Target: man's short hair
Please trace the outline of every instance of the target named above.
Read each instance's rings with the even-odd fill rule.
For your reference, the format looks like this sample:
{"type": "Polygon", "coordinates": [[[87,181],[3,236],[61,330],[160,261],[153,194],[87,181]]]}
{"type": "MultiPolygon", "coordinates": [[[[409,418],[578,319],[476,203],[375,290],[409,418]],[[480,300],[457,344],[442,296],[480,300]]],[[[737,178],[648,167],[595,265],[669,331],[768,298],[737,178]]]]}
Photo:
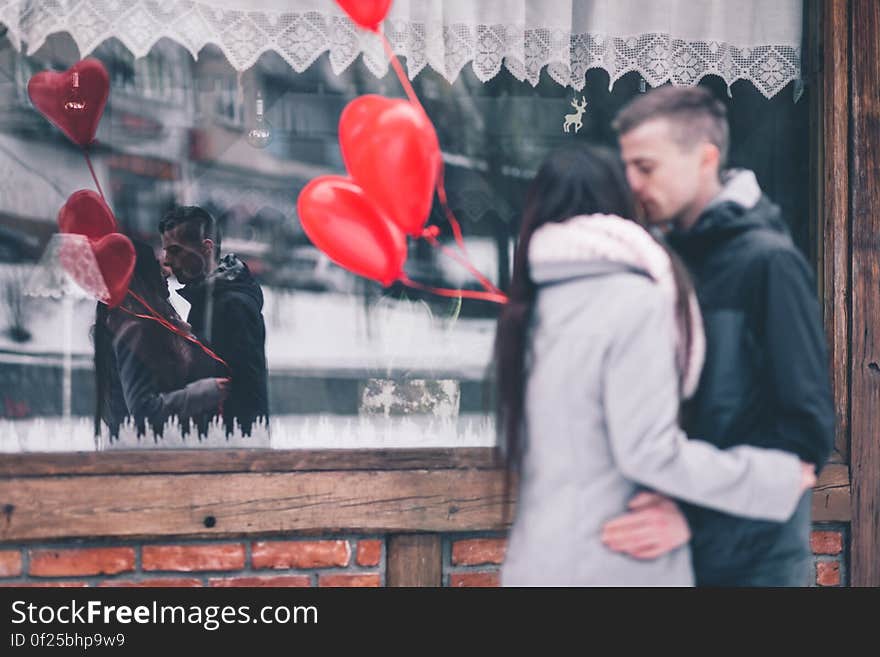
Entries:
{"type": "Polygon", "coordinates": [[[691,148],[702,141],[708,141],[717,147],[720,154],[719,167],[723,168],[726,164],[729,147],[729,128],[725,106],[703,87],[675,87],[668,84],[638,96],[623,108],[612,123],[612,127],[619,135],[623,135],[649,121],[661,118],[667,120],[671,127],[674,140],[684,148],[691,148]]]}
{"type": "Polygon", "coordinates": [[[183,227],[180,233],[183,239],[195,246],[199,244],[206,239],[211,239],[214,244],[214,255],[219,258],[221,246],[221,235],[218,223],[210,213],[198,206],[177,206],[168,211],[159,222],[159,230],[162,234],[179,226],[183,227]]]}

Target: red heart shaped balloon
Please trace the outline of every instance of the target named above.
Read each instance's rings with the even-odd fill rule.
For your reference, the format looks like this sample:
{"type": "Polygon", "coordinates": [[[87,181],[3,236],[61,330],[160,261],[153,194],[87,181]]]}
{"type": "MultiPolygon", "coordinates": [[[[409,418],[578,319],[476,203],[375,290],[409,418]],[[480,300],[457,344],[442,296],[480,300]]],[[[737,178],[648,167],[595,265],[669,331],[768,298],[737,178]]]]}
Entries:
{"type": "Polygon", "coordinates": [[[136,257],[135,249],[130,239],[121,233],[110,233],[92,244],[94,254],[100,271],[109,294],[109,298],[104,302],[111,308],[119,305],[125,297],[128,291],[130,282],[134,272],[136,257]]]}
{"type": "Polygon", "coordinates": [[[75,143],[84,147],[92,143],[109,95],[109,77],[105,68],[100,61],[91,58],[82,60],[64,72],[40,72],[31,77],[28,84],[28,93],[35,108],[75,143]]]}
{"type": "Polygon", "coordinates": [[[136,257],[134,247],[130,240],[120,233],[111,233],[94,242],[81,235],[71,233],[64,238],[58,253],[59,261],[65,270],[82,289],[96,299],[112,307],[119,305],[126,296],[134,270],[136,257]]]}
{"type": "Polygon", "coordinates": [[[337,0],[337,3],[342,7],[355,23],[367,29],[374,31],[378,31],[379,26],[387,14],[391,4],[391,0],[337,0]]]}
{"type": "Polygon", "coordinates": [[[84,235],[91,240],[96,240],[118,230],[116,221],[112,212],[101,197],[96,192],[89,190],[80,190],[72,193],[58,214],[58,224],[61,232],[84,235]]]}
{"type": "Polygon", "coordinates": [[[387,287],[400,277],[407,254],[406,238],[400,230],[383,216],[380,209],[369,199],[358,185],[348,178],[337,176],[321,176],[310,181],[299,194],[297,201],[297,209],[300,221],[309,239],[334,262],[354,273],[377,281],[387,287]]]}
{"type": "Polygon", "coordinates": [[[344,161],[351,177],[394,223],[406,233],[415,237],[419,237],[429,216],[441,160],[439,144],[432,122],[419,107],[405,100],[386,98],[374,95],[366,95],[357,98],[348,104],[340,117],[339,128],[339,139],[344,161]]]}

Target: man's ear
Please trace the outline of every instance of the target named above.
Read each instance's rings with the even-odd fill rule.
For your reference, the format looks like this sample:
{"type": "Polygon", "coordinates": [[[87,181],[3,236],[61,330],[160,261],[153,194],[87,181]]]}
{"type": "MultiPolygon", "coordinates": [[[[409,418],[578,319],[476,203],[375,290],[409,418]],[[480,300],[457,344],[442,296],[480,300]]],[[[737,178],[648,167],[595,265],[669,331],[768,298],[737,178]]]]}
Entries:
{"type": "Polygon", "coordinates": [[[703,147],[703,162],[704,166],[708,166],[714,169],[718,169],[720,165],[720,152],[717,146],[711,143],[706,143],[703,147]]]}
{"type": "Polygon", "coordinates": [[[203,239],[203,247],[209,260],[213,257],[214,251],[214,242],[209,238],[203,239]]]}
{"type": "Polygon", "coordinates": [[[716,177],[720,174],[720,152],[717,146],[711,143],[704,143],[702,147],[701,167],[706,171],[716,177]]]}

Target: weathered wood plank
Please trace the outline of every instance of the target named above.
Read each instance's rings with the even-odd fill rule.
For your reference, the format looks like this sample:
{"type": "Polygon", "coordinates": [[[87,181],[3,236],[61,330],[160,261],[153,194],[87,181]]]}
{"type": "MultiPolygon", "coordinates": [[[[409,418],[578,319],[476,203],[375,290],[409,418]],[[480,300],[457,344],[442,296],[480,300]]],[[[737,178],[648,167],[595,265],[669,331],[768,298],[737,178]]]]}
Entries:
{"type": "MultiPolygon", "coordinates": [[[[505,529],[502,470],[424,470],[340,471],[281,473],[248,473],[135,475],[63,477],[55,476],[0,479],[0,543],[78,537],[210,536],[255,535],[294,531],[303,532],[352,531],[379,532],[449,532],[505,529]]],[[[849,521],[849,479],[847,466],[831,465],[826,468],[814,493],[813,508],[815,521],[849,521]]]]}
{"type": "Polygon", "coordinates": [[[875,0],[851,0],[852,31],[851,49],[852,167],[851,193],[852,225],[852,307],[851,440],[852,500],[851,583],[855,586],[880,586],[880,306],[880,4],[875,0]]]}
{"type": "Polygon", "coordinates": [[[493,468],[495,464],[495,448],[428,448],[424,449],[381,449],[359,450],[332,449],[320,450],[161,450],[152,451],[6,454],[0,455],[0,477],[14,477],[60,475],[143,474],[183,473],[258,472],[277,472],[339,470],[367,470],[493,468]]]}
{"type": "Polygon", "coordinates": [[[338,471],[286,473],[233,473],[198,475],[129,475],[113,476],[14,478],[0,480],[0,542],[72,537],[212,536],[296,531],[433,532],[502,529],[503,492],[501,472],[475,470],[395,471],[338,471]]]}
{"type": "Polygon", "coordinates": [[[850,520],[851,513],[850,504],[850,476],[848,466],[831,464],[825,467],[813,492],[812,507],[812,518],[814,522],[846,522],[850,520]]]}
{"type": "Polygon", "coordinates": [[[436,534],[404,534],[391,536],[388,541],[386,575],[387,585],[391,587],[442,587],[442,550],[441,537],[436,534]]]}
{"type": "Polygon", "coordinates": [[[813,89],[822,93],[813,93],[819,105],[820,119],[813,127],[813,136],[822,140],[819,158],[823,180],[814,187],[820,195],[822,212],[821,267],[819,271],[822,282],[825,327],[829,346],[830,374],[836,413],[836,440],[832,461],[847,462],[849,454],[849,398],[850,392],[849,361],[850,357],[849,314],[850,303],[849,248],[849,94],[849,20],[847,3],[836,0],[821,0],[818,31],[820,35],[816,56],[821,55],[820,67],[813,89]]]}

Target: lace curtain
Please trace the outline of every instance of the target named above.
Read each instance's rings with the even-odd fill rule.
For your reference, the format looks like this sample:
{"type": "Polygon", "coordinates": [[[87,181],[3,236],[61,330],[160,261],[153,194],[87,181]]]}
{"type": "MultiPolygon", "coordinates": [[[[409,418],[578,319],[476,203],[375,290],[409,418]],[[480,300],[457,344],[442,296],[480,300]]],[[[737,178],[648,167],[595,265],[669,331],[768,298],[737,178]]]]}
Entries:
{"type": "MultiPolygon", "coordinates": [[[[467,64],[484,83],[505,67],[516,77],[536,85],[543,68],[557,83],[583,89],[586,71],[598,67],[608,72],[611,84],[628,72],[638,71],[652,87],[669,81],[681,85],[694,85],[705,75],[718,75],[729,85],[738,80],[748,80],[769,99],[801,74],[800,53],[803,0],[526,0],[395,0],[383,28],[397,54],[404,57],[410,78],[429,65],[452,83],[467,64]]],[[[376,75],[384,75],[388,66],[377,38],[356,28],[333,0],[0,0],[0,21],[6,25],[14,45],[34,52],[52,32],[69,32],[84,57],[109,37],[116,37],[137,56],[144,56],[160,38],[167,37],[185,46],[195,57],[208,42],[219,47],[237,71],[247,69],[266,51],[277,51],[296,71],[303,71],[327,51],[334,71],[340,73],[362,54],[367,67],[376,75]]]]}

